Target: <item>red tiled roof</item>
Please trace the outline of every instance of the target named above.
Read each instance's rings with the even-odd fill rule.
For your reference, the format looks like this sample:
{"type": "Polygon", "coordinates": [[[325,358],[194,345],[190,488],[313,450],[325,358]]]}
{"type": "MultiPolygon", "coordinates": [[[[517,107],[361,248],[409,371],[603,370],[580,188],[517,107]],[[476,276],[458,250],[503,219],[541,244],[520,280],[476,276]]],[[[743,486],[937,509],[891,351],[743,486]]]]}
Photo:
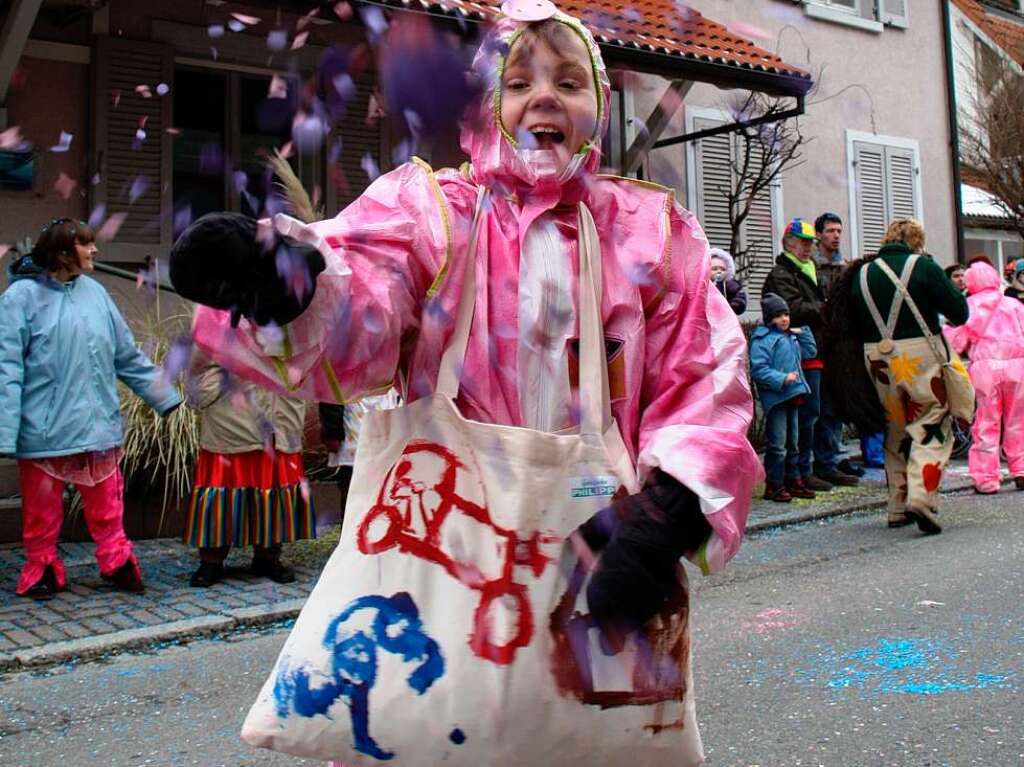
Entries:
{"type": "MultiPolygon", "coordinates": [[[[581,19],[593,33],[604,49],[622,49],[625,56],[630,51],[671,57],[689,62],[729,68],[737,73],[750,72],[776,76],[789,82],[788,90],[803,92],[812,84],[808,73],[783,61],[780,57],[731,32],[724,26],[672,0],[553,0],[559,8],[581,19]]],[[[418,7],[430,11],[439,10],[449,15],[460,13],[468,17],[485,21],[497,15],[502,0],[386,0],[390,5],[409,8],[418,7]]]]}
{"type": "Polygon", "coordinates": [[[953,0],[954,4],[976,25],[1019,64],[1024,65],[1024,17],[1019,23],[1004,17],[988,13],[983,5],[977,0],[953,0]]]}

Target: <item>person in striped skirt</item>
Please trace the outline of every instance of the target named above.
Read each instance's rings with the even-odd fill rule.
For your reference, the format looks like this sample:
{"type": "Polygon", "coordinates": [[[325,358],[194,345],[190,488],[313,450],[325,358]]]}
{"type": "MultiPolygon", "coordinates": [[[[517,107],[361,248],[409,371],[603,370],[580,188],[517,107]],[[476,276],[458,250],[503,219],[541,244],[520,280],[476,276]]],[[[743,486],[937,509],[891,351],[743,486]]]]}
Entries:
{"type": "Polygon", "coordinates": [[[190,371],[185,400],[201,414],[200,447],[184,535],[185,544],[199,548],[200,565],[189,581],[193,587],[208,588],[224,578],[224,561],[232,546],[254,546],[252,573],[284,584],[295,580],[294,572],[280,561],[282,543],[315,537],[315,516],[302,462],[302,442],[306,403],[275,394],[234,376],[204,356],[196,355],[190,371]]]}

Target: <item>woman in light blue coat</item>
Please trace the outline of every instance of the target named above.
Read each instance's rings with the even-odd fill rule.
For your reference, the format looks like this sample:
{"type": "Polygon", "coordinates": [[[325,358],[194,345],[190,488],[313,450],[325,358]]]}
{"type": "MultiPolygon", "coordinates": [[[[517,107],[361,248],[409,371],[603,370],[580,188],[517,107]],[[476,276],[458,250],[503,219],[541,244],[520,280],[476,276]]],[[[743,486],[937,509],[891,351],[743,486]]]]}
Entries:
{"type": "Polygon", "coordinates": [[[96,545],[96,556],[102,575],[124,591],[141,592],[144,588],[138,563],[123,528],[123,481],[119,467],[123,432],[117,384],[118,378],[163,416],[180,404],[181,396],[136,346],[130,330],[106,290],[86,274],[92,271],[96,248],[90,227],[70,219],[56,219],[43,229],[33,253],[16,261],[9,270],[10,285],[0,298],[0,454],[17,457],[22,498],[23,537],[26,559],[16,593],[36,599],[48,599],[65,586],[65,572],[56,547],[63,518],[63,489],[70,482],[83,496],[85,520],[96,545]]]}

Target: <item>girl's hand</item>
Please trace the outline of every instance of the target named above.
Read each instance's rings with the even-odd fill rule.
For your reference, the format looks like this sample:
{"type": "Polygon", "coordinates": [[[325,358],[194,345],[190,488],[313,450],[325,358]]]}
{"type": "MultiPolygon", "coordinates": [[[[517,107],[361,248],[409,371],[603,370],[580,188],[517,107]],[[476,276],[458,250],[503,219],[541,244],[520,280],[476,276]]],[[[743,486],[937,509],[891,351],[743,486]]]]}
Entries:
{"type": "Polygon", "coordinates": [[[800,375],[796,372],[791,372],[786,375],[785,380],[786,385],[796,382],[800,375]]]}
{"type": "Polygon", "coordinates": [[[803,332],[803,328],[801,327],[794,327],[789,329],[789,332],[795,335],[799,335],[803,332]]]}

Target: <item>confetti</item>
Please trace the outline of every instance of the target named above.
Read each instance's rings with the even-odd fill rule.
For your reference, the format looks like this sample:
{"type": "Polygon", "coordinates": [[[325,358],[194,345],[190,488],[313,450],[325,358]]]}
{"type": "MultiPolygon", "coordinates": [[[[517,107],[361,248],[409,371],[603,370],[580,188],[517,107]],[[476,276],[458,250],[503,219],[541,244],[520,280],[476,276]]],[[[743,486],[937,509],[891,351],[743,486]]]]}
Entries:
{"type": "Polygon", "coordinates": [[[375,180],[380,174],[379,168],[377,164],[369,153],[366,153],[360,161],[360,166],[367,175],[370,181],[375,180]]]}
{"type": "Polygon", "coordinates": [[[149,86],[145,84],[141,84],[136,86],[134,90],[136,94],[140,96],[145,99],[152,98],[152,92],[149,86]]]}
{"type": "Polygon", "coordinates": [[[143,196],[149,187],[149,183],[144,176],[138,176],[133,181],[129,193],[129,200],[130,204],[134,204],[139,198],[143,196]]]}
{"type": "Polygon", "coordinates": [[[233,19],[247,26],[255,25],[260,23],[261,19],[257,17],[237,12],[232,12],[231,15],[233,19]]]}
{"type": "Polygon", "coordinates": [[[336,16],[343,21],[348,20],[352,17],[353,13],[351,5],[347,2],[338,2],[333,6],[333,11],[336,16]]]}
{"type": "Polygon", "coordinates": [[[161,82],[156,86],[156,92],[159,96],[163,96],[167,95],[170,91],[170,87],[165,83],[161,82]]]}
{"type": "Polygon", "coordinates": [[[236,32],[240,32],[245,29],[245,25],[241,22],[237,20],[233,19],[228,22],[228,27],[231,31],[236,32]]]}
{"type": "Polygon", "coordinates": [[[276,29],[268,33],[267,38],[267,45],[270,50],[275,51],[282,51],[288,46],[288,34],[286,30],[276,29]]]}
{"type": "Polygon", "coordinates": [[[13,126],[0,132],[0,150],[22,151],[30,146],[21,134],[19,126],[13,126]]]}
{"type": "Polygon", "coordinates": [[[278,75],[273,75],[268,90],[268,98],[273,99],[283,99],[287,98],[287,94],[288,88],[286,79],[278,75]]]}
{"type": "Polygon", "coordinates": [[[207,33],[209,37],[216,39],[222,38],[225,32],[225,28],[223,24],[213,24],[208,27],[207,33]]]}
{"type": "Polygon", "coordinates": [[[309,31],[302,31],[297,34],[293,40],[289,50],[296,50],[301,48],[305,45],[309,35],[309,31]]]}
{"type": "Polygon", "coordinates": [[[99,227],[106,215],[106,205],[101,203],[92,210],[88,218],[87,222],[90,228],[94,230],[99,227]]]}
{"type": "Polygon", "coordinates": [[[64,200],[68,200],[78,184],[76,180],[72,178],[65,173],[61,172],[54,184],[54,189],[64,200]]]}
{"type": "Polygon", "coordinates": [[[119,230],[127,217],[127,213],[119,212],[111,215],[103,224],[96,233],[96,239],[101,241],[108,242],[113,240],[119,230]]]}
{"type": "Polygon", "coordinates": [[[69,151],[73,139],[73,135],[64,131],[61,131],[58,144],[50,147],[49,151],[56,153],[63,153],[69,151]]]}

